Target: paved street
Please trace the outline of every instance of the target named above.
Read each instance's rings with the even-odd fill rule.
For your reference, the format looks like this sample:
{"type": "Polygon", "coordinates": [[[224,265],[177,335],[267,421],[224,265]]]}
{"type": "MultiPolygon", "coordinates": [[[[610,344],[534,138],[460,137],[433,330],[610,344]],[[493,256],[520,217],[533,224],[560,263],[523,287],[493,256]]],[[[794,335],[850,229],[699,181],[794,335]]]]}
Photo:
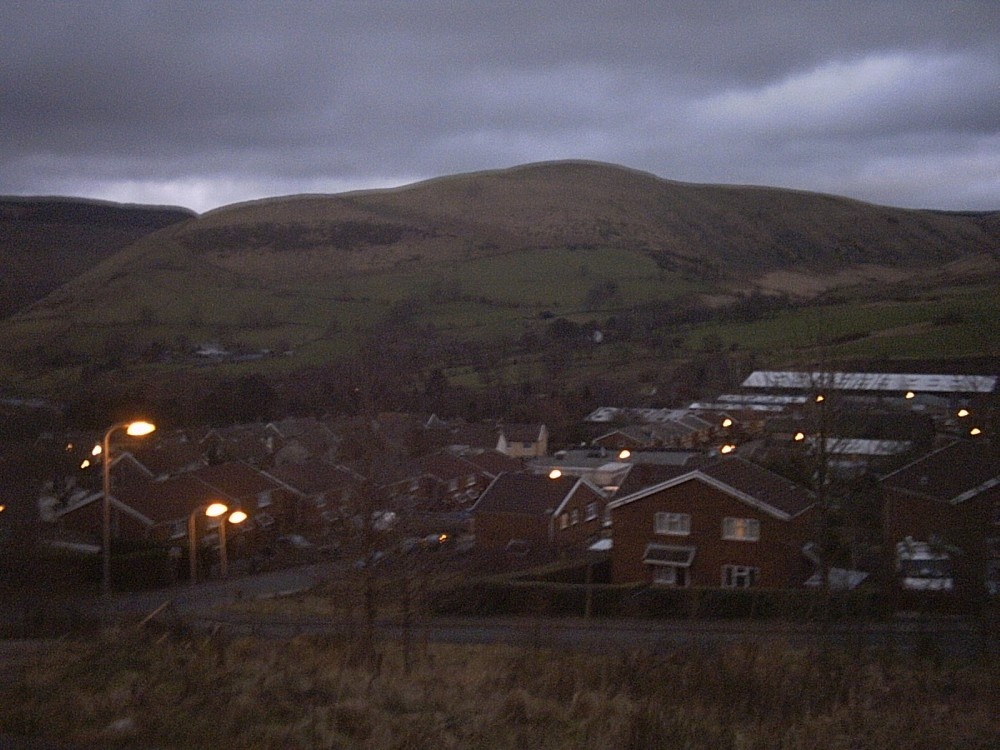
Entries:
{"type": "MultiPolygon", "coordinates": [[[[701,648],[735,642],[786,643],[801,646],[828,644],[833,646],[895,649],[903,651],[929,649],[955,656],[971,656],[982,652],[997,653],[998,639],[975,624],[954,618],[900,617],[888,622],[836,623],[825,629],[821,624],[764,620],[743,621],[550,618],[530,617],[418,617],[410,625],[410,635],[429,641],[460,643],[507,643],[537,647],[643,649],[658,651],[692,647],[701,648]]],[[[227,612],[219,605],[252,598],[280,596],[305,591],[343,571],[344,562],[332,561],[267,573],[137,594],[122,594],[94,602],[95,609],[110,618],[160,616],[158,609],[163,607],[163,617],[181,618],[186,624],[201,629],[267,637],[288,637],[296,635],[339,632],[361,625],[329,617],[284,615],[252,616],[227,612]]],[[[404,627],[398,620],[380,619],[377,630],[385,637],[403,637],[404,627]]]]}

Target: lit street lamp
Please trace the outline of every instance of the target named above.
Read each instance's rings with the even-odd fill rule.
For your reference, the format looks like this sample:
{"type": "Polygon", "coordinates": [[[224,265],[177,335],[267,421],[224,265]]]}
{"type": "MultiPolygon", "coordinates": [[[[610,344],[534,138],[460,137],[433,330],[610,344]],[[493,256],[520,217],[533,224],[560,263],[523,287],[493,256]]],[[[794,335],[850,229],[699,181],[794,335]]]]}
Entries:
{"type": "MultiPolygon", "coordinates": [[[[107,595],[111,592],[111,556],[110,552],[111,532],[110,473],[111,463],[111,435],[118,430],[124,430],[128,435],[137,437],[147,435],[153,432],[156,428],[154,424],[144,421],[134,421],[115,424],[108,428],[104,435],[101,449],[102,461],[102,594],[107,595]]],[[[96,456],[98,452],[96,445],[92,454],[96,456]]]]}
{"type": "Polygon", "coordinates": [[[219,527],[220,541],[220,574],[222,578],[228,577],[227,527],[227,522],[236,524],[241,523],[246,520],[247,514],[241,510],[236,510],[226,518],[221,518],[219,527]]]}
{"type": "Polygon", "coordinates": [[[240,523],[246,520],[247,514],[241,510],[235,510],[226,518],[229,508],[224,503],[214,502],[207,505],[200,506],[191,513],[188,519],[188,530],[190,585],[197,585],[197,519],[202,512],[205,516],[212,518],[219,518],[220,556],[220,574],[224,579],[228,574],[228,558],[226,536],[226,522],[240,523]]]}

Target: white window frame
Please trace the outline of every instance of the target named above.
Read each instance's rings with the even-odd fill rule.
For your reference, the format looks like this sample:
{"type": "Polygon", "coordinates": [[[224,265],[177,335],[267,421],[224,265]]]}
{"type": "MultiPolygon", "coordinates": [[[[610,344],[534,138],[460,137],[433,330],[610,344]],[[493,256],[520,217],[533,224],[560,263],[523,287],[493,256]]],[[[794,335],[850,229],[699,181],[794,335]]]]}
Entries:
{"type": "Polygon", "coordinates": [[[579,509],[573,508],[570,512],[570,524],[575,525],[579,523],[579,509]]]}
{"type": "Polygon", "coordinates": [[[664,512],[655,512],[654,523],[654,530],[656,534],[675,536],[688,536],[691,532],[691,518],[690,514],[682,513],[664,512]]]}
{"type": "Polygon", "coordinates": [[[722,566],[722,575],[721,584],[723,588],[750,588],[756,586],[760,577],[760,569],[754,566],[726,564],[722,566]]]}
{"type": "Polygon", "coordinates": [[[568,528],[569,524],[569,514],[565,512],[560,515],[559,520],[559,525],[560,529],[564,529],[568,528]]]}
{"type": "Polygon", "coordinates": [[[271,495],[271,489],[258,493],[256,500],[258,509],[270,506],[273,502],[271,495]]]}
{"type": "Polygon", "coordinates": [[[689,586],[688,566],[673,565],[655,565],[653,573],[653,583],[659,586],[681,588],[685,588],[689,586]]]}
{"type": "Polygon", "coordinates": [[[725,517],[722,522],[722,539],[733,541],[755,542],[760,540],[760,523],[759,519],[749,518],[725,517]]]}
{"type": "Polygon", "coordinates": [[[585,521],[591,521],[597,519],[599,515],[599,502],[594,501],[587,504],[586,509],[585,517],[585,521]]]}

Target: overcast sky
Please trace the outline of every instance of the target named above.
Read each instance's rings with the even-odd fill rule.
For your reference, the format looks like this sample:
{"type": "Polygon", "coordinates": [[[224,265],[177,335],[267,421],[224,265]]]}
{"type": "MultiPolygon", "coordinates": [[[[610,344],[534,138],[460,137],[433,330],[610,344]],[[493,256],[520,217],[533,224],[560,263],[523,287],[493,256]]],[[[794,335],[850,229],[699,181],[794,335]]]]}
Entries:
{"type": "Polygon", "coordinates": [[[531,2],[414,0],[410,2],[180,1],[6,0],[0,7],[0,194],[85,196],[125,202],[180,205],[199,211],[258,197],[396,186],[436,176],[556,159],[588,159],[620,164],[684,182],[770,185],[828,192],[894,206],[957,209],[1000,209],[1000,0],[772,1],[531,2]]]}

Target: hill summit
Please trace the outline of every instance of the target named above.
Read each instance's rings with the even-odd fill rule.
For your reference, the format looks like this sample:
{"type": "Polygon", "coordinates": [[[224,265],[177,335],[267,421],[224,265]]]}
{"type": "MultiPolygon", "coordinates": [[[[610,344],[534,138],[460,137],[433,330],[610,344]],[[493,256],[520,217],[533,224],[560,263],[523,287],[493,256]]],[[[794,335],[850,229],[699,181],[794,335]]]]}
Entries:
{"type": "MultiPolygon", "coordinates": [[[[749,294],[780,295],[803,302],[836,288],[916,283],[925,287],[996,281],[1000,251],[1000,214],[923,211],[878,206],[835,196],[764,187],[687,184],[613,165],[576,161],[545,163],[438,178],[399,188],[328,195],[290,196],[230,205],[199,216],[164,214],[162,228],[151,229],[0,325],[0,340],[16,372],[82,366],[95,360],[117,363],[189,349],[199,342],[216,342],[215,350],[251,352],[294,351],[303,361],[320,362],[356,348],[382,324],[394,323],[393,337],[431,331],[438,341],[507,341],[533,332],[532,322],[557,316],[602,324],[641,307],[694,299],[713,305],[749,294]]],[[[52,240],[65,253],[73,241],[64,237],[52,240]]]]}

